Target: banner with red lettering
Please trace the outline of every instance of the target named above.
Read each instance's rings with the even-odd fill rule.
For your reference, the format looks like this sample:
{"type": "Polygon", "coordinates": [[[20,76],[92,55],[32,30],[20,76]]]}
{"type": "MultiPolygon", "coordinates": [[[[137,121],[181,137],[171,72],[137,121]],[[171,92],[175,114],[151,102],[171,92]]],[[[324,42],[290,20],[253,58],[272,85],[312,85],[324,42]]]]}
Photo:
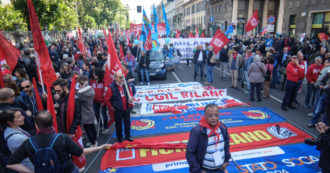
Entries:
{"type": "Polygon", "coordinates": [[[135,103],[148,103],[146,102],[152,103],[171,102],[182,101],[186,100],[190,100],[194,99],[196,100],[205,99],[216,99],[227,95],[227,90],[225,89],[216,89],[214,90],[203,90],[187,92],[183,91],[184,92],[175,93],[171,93],[160,95],[155,95],[140,97],[135,97],[134,100],[135,103]]]}
{"type": "MultiPolygon", "coordinates": [[[[249,126],[245,128],[239,127],[235,127],[229,128],[230,142],[230,152],[234,152],[280,145],[303,142],[305,138],[309,138],[310,136],[288,123],[283,122],[281,123],[275,123],[256,125],[249,126]]],[[[108,150],[102,158],[101,166],[101,170],[111,167],[112,168],[146,165],[185,159],[185,149],[126,149],[108,150]]],[[[175,134],[163,136],[151,137],[143,138],[138,140],[146,143],[152,143],[156,141],[160,143],[166,143],[187,142],[189,137],[189,133],[185,133],[181,134],[175,134]]]]}
{"type": "Polygon", "coordinates": [[[184,87],[180,87],[161,89],[146,89],[144,90],[140,89],[139,88],[134,96],[136,97],[140,97],[156,95],[162,95],[166,94],[173,93],[187,92],[198,91],[210,90],[217,89],[213,86],[188,86],[184,87]]]}
{"type": "Polygon", "coordinates": [[[149,116],[154,114],[165,113],[171,113],[176,114],[198,110],[203,110],[206,105],[211,103],[214,104],[218,105],[218,108],[221,109],[237,106],[249,106],[249,104],[241,102],[241,101],[229,96],[224,96],[216,100],[210,100],[200,101],[181,103],[160,104],[156,104],[142,103],[140,112],[142,117],[143,116],[149,116]]]}
{"type": "Polygon", "coordinates": [[[213,49],[216,55],[221,49],[222,49],[224,45],[225,45],[230,41],[227,37],[227,36],[223,34],[219,29],[216,34],[214,36],[210,43],[210,46],[213,46],[213,49]]]}
{"type": "Polygon", "coordinates": [[[164,90],[176,88],[183,88],[199,86],[204,86],[198,82],[185,82],[183,83],[171,83],[161,84],[147,85],[143,85],[135,86],[136,90],[144,91],[148,92],[150,90],[159,90],[163,89],[164,90]]]}
{"type": "Polygon", "coordinates": [[[252,30],[257,27],[259,21],[258,20],[258,10],[256,9],[251,17],[245,26],[245,28],[246,32],[250,32],[252,30]]]}
{"type": "MultiPolygon", "coordinates": [[[[133,35],[137,35],[141,32],[142,24],[132,24],[131,22],[130,27],[130,32],[133,33],[135,34],[133,35]]],[[[166,34],[166,30],[165,23],[158,23],[157,25],[158,35],[164,35],[166,34]]],[[[154,25],[153,22],[152,25],[154,25]]]]}

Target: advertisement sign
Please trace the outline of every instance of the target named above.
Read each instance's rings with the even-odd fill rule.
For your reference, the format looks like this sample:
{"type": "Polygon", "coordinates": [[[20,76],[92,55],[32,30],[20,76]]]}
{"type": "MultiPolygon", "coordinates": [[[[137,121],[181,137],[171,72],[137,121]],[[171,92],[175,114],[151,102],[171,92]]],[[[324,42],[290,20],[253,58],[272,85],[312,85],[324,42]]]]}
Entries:
{"type": "Polygon", "coordinates": [[[186,92],[186,91],[181,92],[177,93],[171,93],[160,95],[155,95],[140,97],[134,97],[134,102],[137,103],[153,103],[170,102],[174,102],[188,100],[196,99],[194,100],[209,99],[216,99],[227,95],[227,90],[225,89],[215,89],[213,90],[202,90],[186,92]]]}
{"type": "MultiPolygon", "coordinates": [[[[278,173],[301,172],[321,172],[321,170],[318,166],[319,160],[319,151],[314,147],[301,143],[299,144],[291,144],[282,146],[270,147],[263,148],[259,149],[248,150],[237,152],[231,152],[232,156],[242,155],[250,157],[248,158],[234,158],[239,166],[240,170],[236,167],[236,165],[231,161],[225,172],[227,173],[231,172],[238,173],[278,173]]],[[[100,172],[105,173],[111,170],[115,173],[122,172],[128,173],[143,172],[155,172],[178,173],[184,173],[189,172],[189,166],[186,159],[179,160],[142,166],[129,167],[121,168],[110,168],[100,172]]]]}
{"type": "MultiPolygon", "coordinates": [[[[210,42],[212,38],[172,38],[171,37],[169,45],[171,43],[173,43],[174,48],[180,51],[181,55],[181,59],[192,59],[193,57],[194,51],[198,45],[205,45],[205,43],[210,43],[210,42]]],[[[160,47],[164,47],[163,46],[165,43],[165,39],[159,39],[160,47]]]]}
{"type": "MultiPolygon", "coordinates": [[[[273,123],[257,125],[253,125],[246,127],[235,127],[229,128],[230,144],[230,152],[244,151],[248,150],[288,144],[303,142],[305,138],[309,138],[310,136],[288,123],[283,122],[281,123],[273,123]]],[[[104,155],[101,162],[101,170],[105,170],[107,168],[115,168],[135,166],[155,164],[157,163],[170,162],[185,159],[185,149],[120,149],[116,150],[108,150],[104,155]]],[[[146,143],[150,142],[151,143],[156,141],[160,143],[168,142],[172,143],[179,142],[187,142],[190,133],[185,133],[181,134],[173,134],[164,136],[150,137],[139,139],[135,139],[146,143]]],[[[294,157],[287,153],[283,155],[281,161],[288,165],[299,165],[299,160],[289,160],[294,157]]],[[[237,158],[241,157],[243,160],[246,155],[256,154],[255,155],[260,157],[260,152],[269,153],[269,152],[280,153],[284,153],[278,150],[272,151],[267,150],[265,151],[255,151],[248,154],[244,153],[241,153],[235,156],[237,158]]],[[[296,148],[291,149],[293,155],[295,152],[301,152],[296,148]]],[[[306,156],[306,152],[302,152],[303,156],[306,156]]],[[[255,159],[250,159],[256,164],[255,159]]],[[[262,156],[261,161],[266,160],[262,156]]],[[[308,161],[308,159],[304,159],[304,161],[308,161]]],[[[311,160],[309,160],[310,164],[311,160]]]]}
{"type": "MultiPolygon", "coordinates": [[[[170,115],[146,117],[131,117],[131,136],[136,136],[156,134],[186,132],[192,130],[190,129],[199,124],[199,122],[204,115],[204,111],[195,111],[186,113],[170,115]]],[[[228,127],[232,127],[250,125],[269,123],[283,122],[285,120],[273,112],[266,108],[244,108],[240,109],[224,109],[219,111],[220,121],[228,127]]],[[[113,133],[112,137],[116,138],[116,133],[113,133]]]]}

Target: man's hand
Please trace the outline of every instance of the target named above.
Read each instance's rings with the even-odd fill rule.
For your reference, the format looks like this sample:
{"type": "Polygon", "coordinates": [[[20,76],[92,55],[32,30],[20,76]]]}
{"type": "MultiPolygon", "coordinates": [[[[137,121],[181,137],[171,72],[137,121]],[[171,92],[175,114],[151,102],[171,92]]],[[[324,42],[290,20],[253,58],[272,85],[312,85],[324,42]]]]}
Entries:
{"type": "Polygon", "coordinates": [[[327,125],[322,122],[320,122],[316,124],[316,128],[318,132],[319,131],[321,133],[325,133],[325,130],[326,132],[329,128],[327,125]]]}
{"type": "Polygon", "coordinates": [[[132,98],[128,100],[129,104],[133,104],[133,99],[132,98]]]}
{"type": "Polygon", "coordinates": [[[74,134],[68,134],[69,137],[72,138],[74,137],[74,134]]]}
{"type": "Polygon", "coordinates": [[[43,99],[47,99],[47,93],[43,92],[45,93],[42,93],[42,97],[43,99]]]}
{"type": "Polygon", "coordinates": [[[32,116],[32,115],[31,111],[28,110],[24,112],[30,117],[32,116]]]}
{"type": "Polygon", "coordinates": [[[54,96],[54,100],[59,100],[60,99],[60,95],[59,94],[55,94],[54,96]]]}
{"type": "Polygon", "coordinates": [[[226,168],[229,164],[229,162],[225,162],[221,167],[221,170],[225,170],[226,168]]]}

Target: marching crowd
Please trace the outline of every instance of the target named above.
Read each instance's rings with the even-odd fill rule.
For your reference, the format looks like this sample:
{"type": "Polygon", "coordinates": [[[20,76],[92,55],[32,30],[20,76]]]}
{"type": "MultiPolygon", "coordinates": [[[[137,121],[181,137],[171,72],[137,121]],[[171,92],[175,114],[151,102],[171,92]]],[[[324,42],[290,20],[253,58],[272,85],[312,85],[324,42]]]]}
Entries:
{"type": "MultiPolygon", "coordinates": [[[[10,155],[16,151],[21,152],[20,145],[28,147],[25,141],[32,135],[40,136],[54,132],[47,125],[50,121],[48,112],[38,112],[37,99],[41,97],[42,107],[47,108],[47,97],[53,97],[58,130],[72,138],[78,127],[82,125],[89,141],[92,151],[103,149],[106,145],[98,146],[97,141],[99,134],[106,135],[109,131],[109,126],[116,120],[117,141],[121,143],[124,139],[122,135],[122,121],[124,122],[125,140],[132,141],[130,137],[130,114],[133,110],[132,97],[135,93],[135,72],[139,70],[141,84],[150,84],[148,71],[150,62],[149,52],[143,50],[133,39],[129,44],[116,37],[114,42],[123,67],[123,73],[115,73],[113,83],[109,86],[104,86],[104,74],[108,59],[108,52],[105,38],[85,38],[86,52],[82,53],[77,47],[77,40],[73,39],[59,40],[49,44],[49,54],[58,79],[53,84],[50,95],[44,90],[39,81],[38,69],[34,50],[31,42],[27,42],[19,47],[21,54],[15,69],[11,69],[6,63],[2,65],[2,73],[5,87],[0,90],[0,133],[0,155],[1,165],[5,166],[7,162],[12,163],[26,159],[22,162],[28,169],[33,170],[31,160],[20,157],[22,160],[13,159],[10,155]],[[67,112],[70,92],[76,92],[73,124],[67,124],[67,112]],[[76,78],[75,91],[70,91],[71,82],[75,74],[76,78]],[[126,88],[122,80],[124,76],[130,88],[126,88]],[[36,89],[40,96],[36,97],[36,89]],[[37,82],[34,86],[33,78],[37,82]],[[126,77],[122,74],[127,72],[126,77]],[[94,124],[95,120],[98,125],[94,124]]],[[[193,61],[195,65],[194,72],[194,80],[196,81],[200,72],[200,80],[203,81],[204,76],[204,65],[206,65],[206,84],[214,83],[213,72],[214,66],[219,66],[221,80],[232,80],[232,89],[241,89],[246,93],[250,93],[250,100],[254,102],[256,92],[258,102],[269,97],[271,88],[281,87],[285,92],[282,103],[281,109],[287,112],[287,108],[296,109],[296,105],[302,104],[308,108],[313,108],[313,117],[308,127],[315,127],[323,113],[327,112],[322,122],[328,124],[327,120],[330,113],[330,45],[328,41],[316,38],[310,39],[306,38],[302,41],[278,35],[265,37],[261,36],[252,37],[248,36],[238,37],[234,36],[231,40],[219,53],[215,54],[212,47],[207,44],[198,46],[194,52],[193,61]],[[305,79],[307,91],[305,103],[299,103],[296,96],[301,92],[305,79]],[[266,47],[265,41],[270,38],[274,41],[274,45],[266,47]]],[[[165,46],[162,50],[164,56],[171,58],[181,53],[172,46],[165,46]]],[[[86,151],[77,149],[67,153],[66,158],[68,154],[80,155],[86,151]]],[[[66,169],[75,170],[74,166],[66,169]]],[[[53,138],[46,139],[50,142],[53,138]]],[[[64,141],[69,139],[62,137],[64,141]]],[[[26,157],[30,153],[25,153],[26,157]]]]}

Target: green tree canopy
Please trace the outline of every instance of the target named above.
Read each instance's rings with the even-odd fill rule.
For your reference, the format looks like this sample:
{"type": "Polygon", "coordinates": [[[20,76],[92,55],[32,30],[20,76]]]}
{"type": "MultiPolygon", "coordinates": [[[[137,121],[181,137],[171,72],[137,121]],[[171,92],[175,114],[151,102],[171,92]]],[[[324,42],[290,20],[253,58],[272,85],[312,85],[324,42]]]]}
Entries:
{"type": "Polygon", "coordinates": [[[14,25],[14,24],[18,24],[21,30],[26,30],[26,24],[22,17],[23,16],[20,12],[15,10],[13,5],[11,4],[7,4],[5,5],[0,5],[0,30],[11,31],[15,30],[14,25]]]}

